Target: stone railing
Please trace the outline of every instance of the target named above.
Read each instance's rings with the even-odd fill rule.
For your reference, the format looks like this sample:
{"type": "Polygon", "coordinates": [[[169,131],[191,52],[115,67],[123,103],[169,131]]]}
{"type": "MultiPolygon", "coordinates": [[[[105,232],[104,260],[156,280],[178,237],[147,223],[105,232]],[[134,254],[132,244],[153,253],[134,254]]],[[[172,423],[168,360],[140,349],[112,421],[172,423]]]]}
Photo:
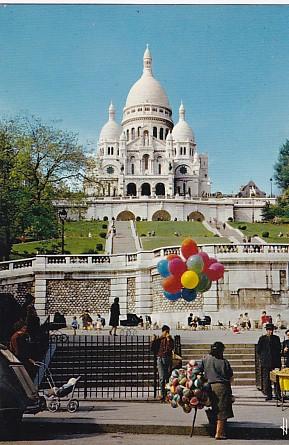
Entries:
{"type": "Polygon", "coordinates": [[[13,261],[1,262],[0,265],[0,272],[5,271],[12,271],[16,269],[25,269],[30,268],[32,269],[35,258],[30,258],[32,259],[17,260],[13,261]]]}

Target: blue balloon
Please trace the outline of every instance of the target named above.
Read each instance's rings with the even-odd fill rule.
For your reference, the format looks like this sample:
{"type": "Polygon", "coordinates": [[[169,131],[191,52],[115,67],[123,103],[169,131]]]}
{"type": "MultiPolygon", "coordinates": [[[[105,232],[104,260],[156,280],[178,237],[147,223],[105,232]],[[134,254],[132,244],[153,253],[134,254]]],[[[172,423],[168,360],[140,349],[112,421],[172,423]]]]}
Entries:
{"type": "Polygon", "coordinates": [[[163,277],[168,277],[170,275],[169,268],[169,264],[168,260],[164,259],[158,262],[157,267],[159,274],[163,277]]]}
{"type": "Polygon", "coordinates": [[[173,294],[166,291],[163,291],[164,295],[167,299],[171,301],[175,301],[181,297],[183,295],[181,294],[183,293],[179,292],[173,294]]]}
{"type": "Polygon", "coordinates": [[[195,289],[191,289],[183,288],[181,293],[184,300],[188,302],[190,302],[194,301],[197,297],[197,293],[195,289]]]}

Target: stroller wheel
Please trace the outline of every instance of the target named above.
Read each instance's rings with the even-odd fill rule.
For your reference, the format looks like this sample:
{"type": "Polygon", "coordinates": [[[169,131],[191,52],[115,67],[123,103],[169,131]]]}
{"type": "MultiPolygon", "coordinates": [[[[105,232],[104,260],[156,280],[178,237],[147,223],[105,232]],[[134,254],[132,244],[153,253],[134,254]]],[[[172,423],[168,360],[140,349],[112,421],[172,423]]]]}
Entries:
{"type": "Polygon", "coordinates": [[[67,410],[72,413],[76,411],[79,407],[79,401],[76,399],[72,399],[68,402],[67,406],[67,410]]]}
{"type": "Polygon", "coordinates": [[[59,335],[61,343],[64,343],[68,341],[68,336],[67,334],[63,334],[63,333],[59,335]]]}
{"type": "Polygon", "coordinates": [[[48,410],[52,412],[56,412],[60,407],[60,401],[56,399],[49,401],[47,405],[48,410]]]}

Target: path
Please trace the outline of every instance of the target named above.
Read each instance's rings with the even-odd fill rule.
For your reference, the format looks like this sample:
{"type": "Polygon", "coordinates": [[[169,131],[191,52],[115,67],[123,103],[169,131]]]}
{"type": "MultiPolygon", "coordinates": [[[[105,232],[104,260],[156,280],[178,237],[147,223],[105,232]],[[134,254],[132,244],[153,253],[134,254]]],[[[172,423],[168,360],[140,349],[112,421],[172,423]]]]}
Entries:
{"type": "Polygon", "coordinates": [[[130,221],[115,221],[115,225],[116,233],[112,241],[112,254],[128,253],[132,253],[137,251],[134,238],[131,230],[131,226],[130,221]]]}

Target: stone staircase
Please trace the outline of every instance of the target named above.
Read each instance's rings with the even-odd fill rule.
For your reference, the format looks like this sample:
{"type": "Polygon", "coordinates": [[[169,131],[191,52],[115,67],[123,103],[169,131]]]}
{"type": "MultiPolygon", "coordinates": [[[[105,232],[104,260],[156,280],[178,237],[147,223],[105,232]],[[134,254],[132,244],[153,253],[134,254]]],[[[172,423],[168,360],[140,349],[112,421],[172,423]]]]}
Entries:
{"type": "Polygon", "coordinates": [[[115,225],[116,233],[112,241],[112,254],[129,253],[136,252],[135,240],[132,233],[130,221],[115,221],[115,225]]]}
{"type": "MultiPolygon", "coordinates": [[[[224,357],[229,361],[234,372],[234,386],[255,386],[255,344],[229,344],[225,346],[225,350],[224,357]]],[[[199,360],[210,351],[210,344],[182,344],[182,352],[183,364],[192,359],[199,360]]]]}

